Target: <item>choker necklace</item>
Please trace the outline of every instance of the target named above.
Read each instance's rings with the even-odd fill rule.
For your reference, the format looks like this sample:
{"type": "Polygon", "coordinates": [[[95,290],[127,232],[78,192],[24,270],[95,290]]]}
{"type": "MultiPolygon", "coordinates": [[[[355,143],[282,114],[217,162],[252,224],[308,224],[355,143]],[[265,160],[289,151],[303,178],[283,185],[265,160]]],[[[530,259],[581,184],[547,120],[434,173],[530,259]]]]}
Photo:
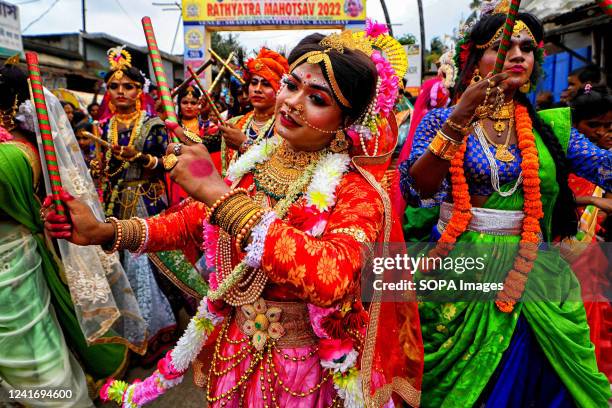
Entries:
{"type": "Polygon", "coordinates": [[[182,127],[186,129],[199,134],[200,129],[199,128],[199,121],[197,115],[196,117],[189,119],[182,119],[182,127]]]}
{"type": "Polygon", "coordinates": [[[321,150],[314,152],[297,152],[292,149],[284,141],[267,161],[256,165],[254,176],[255,184],[258,190],[262,191],[267,195],[276,200],[283,199],[290,186],[298,180],[303,173],[305,168],[319,159],[326,150],[321,150]]]}
{"type": "Polygon", "coordinates": [[[136,110],[130,113],[126,114],[115,113],[115,120],[119,123],[127,127],[129,127],[135,120],[139,118],[140,114],[140,110],[136,110]]]}

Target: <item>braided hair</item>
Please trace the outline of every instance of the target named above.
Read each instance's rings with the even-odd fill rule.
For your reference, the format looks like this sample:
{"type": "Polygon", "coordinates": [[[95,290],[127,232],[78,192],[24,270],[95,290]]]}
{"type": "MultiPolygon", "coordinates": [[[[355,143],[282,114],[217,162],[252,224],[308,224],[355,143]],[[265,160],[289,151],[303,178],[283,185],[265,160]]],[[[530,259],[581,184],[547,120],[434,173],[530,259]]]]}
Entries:
{"type": "MultiPolygon", "coordinates": [[[[533,129],[538,132],[554,160],[556,167],[556,180],[559,187],[559,194],[554,206],[553,217],[556,222],[552,223],[552,237],[565,237],[572,236],[577,232],[578,219],[575,198],[568,184],[568,178],[571,166],[559,141],[550,127],[540,119],[531,103],[524,93],[517,92],[514,99],[527,108],[533,125],[533,129]]],[[[478,48],[474,45],[486,43],[504,23],[506,15],[498,14],[483,16],[473,27],[468,35],[458,42],[456,56],[460,73],[454,90],[457,96],[461,95],[469,85],[474,72],[485,51],[478,48]]],[[[539,18],[527,13],[519,13],[517,19],[522,21],[528,26],[537,42],[541,42],[543,38],[543,28],[539,18]]],[[[531,84],[535,84],[541,75],[542,71],[542,51],[539,47],[536,51],[534,69],[530,79],[531,84]]]]}

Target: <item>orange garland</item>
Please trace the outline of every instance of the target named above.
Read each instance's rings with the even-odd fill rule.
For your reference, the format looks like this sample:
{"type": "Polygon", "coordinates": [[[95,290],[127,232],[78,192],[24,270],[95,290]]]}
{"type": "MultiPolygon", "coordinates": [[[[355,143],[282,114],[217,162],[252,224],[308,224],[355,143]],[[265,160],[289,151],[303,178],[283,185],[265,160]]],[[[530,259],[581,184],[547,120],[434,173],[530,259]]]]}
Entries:
{"type": "MultiPolygon", "coordinates": [[[[513,311],[515,303],[520,299],[524,291],[528,275],[532,268],[537,257],[537,251],[541,229],[539,221],[543,216],[540,188],[538,151],[536,147],[531,120],[527,108],[518,104],[515,109],[515,120],[518,143],[522,158],[521,167],[524,179],[523,183],[524,201],[523,209],[524,217],[518,254],[515,259],[513,267],[508,273],[504,282],[504,288],[498,295],[495,303],[499,310],[505,313],[509,313],[513,311]]],[[[430,251],[429,256],[434,258],[445,257],[453,248],[457,239],[467,228],[472,217],[470,196],[464,170],[464,160],[466,147],[464,143],[451,162],[450,170],[452,187],[453,208],[451,217],[435,248],[430,251]]]]}

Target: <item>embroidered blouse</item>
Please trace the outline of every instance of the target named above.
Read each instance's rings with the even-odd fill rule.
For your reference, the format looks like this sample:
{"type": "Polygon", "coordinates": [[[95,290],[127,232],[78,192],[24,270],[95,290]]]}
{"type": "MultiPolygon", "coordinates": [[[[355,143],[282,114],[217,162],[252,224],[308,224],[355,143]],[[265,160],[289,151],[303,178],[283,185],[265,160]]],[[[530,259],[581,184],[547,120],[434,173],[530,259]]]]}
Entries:
{"type": "MultiPolygon", "coordinates": [[[[453,108],[443,108],[430,111],[423,119],[416,130],[412,150],[408,159],[399,165],[400,179],[400,189],[407,202],[411,205],[421,207],[430,207],[438,205],[446,199],[450,192],[450,175],[444,179],[438,191],[432,198],[422,199],[409,172],[410,168],[418,158],[424,154],[436,133],[442,126],[451,113],[453,108]]],[[[596,184],[601,186],[607,191],[612,191],[612,152],[599,148],[572,127],[567,152],[567,157],[573,172],[596,184]]],[[[489,196],[494,191],[491,182],[491,170],[483,149],[475,135],[470,134],[467,139],[467,145],[465,163],[465,171],[469,186],[470,194],[474,195],[489,196]]],[[[514,181],[519,177],[521,158],[517,144],[510,144],[509,151],[516,157],[514,161],[507,163],[498,161],[500,186],[514,181]]],[[[494,155],[496,149],[492,146],[488,147],[494,155]]]]}

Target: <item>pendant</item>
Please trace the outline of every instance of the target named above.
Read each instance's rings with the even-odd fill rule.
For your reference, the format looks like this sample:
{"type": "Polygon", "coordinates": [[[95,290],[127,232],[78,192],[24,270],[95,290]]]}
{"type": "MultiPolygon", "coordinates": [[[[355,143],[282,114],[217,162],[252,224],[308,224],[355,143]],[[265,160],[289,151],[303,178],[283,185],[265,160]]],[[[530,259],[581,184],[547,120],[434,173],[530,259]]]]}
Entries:
{"type": "Polygon", "coordinates": [[[511,162],[515,160],[515,156],[509,151],[507,146],[505,145],[498,145],[496,146],[496,150],[495,157],[496,159],[506,163],[511,162]]]}
{"type": "Polygon", "coordinates": [[[506,128],[506,124],[502,121],[498,121],[494,123],[494,128],[498,133],[502,133],[506,128]]]}

